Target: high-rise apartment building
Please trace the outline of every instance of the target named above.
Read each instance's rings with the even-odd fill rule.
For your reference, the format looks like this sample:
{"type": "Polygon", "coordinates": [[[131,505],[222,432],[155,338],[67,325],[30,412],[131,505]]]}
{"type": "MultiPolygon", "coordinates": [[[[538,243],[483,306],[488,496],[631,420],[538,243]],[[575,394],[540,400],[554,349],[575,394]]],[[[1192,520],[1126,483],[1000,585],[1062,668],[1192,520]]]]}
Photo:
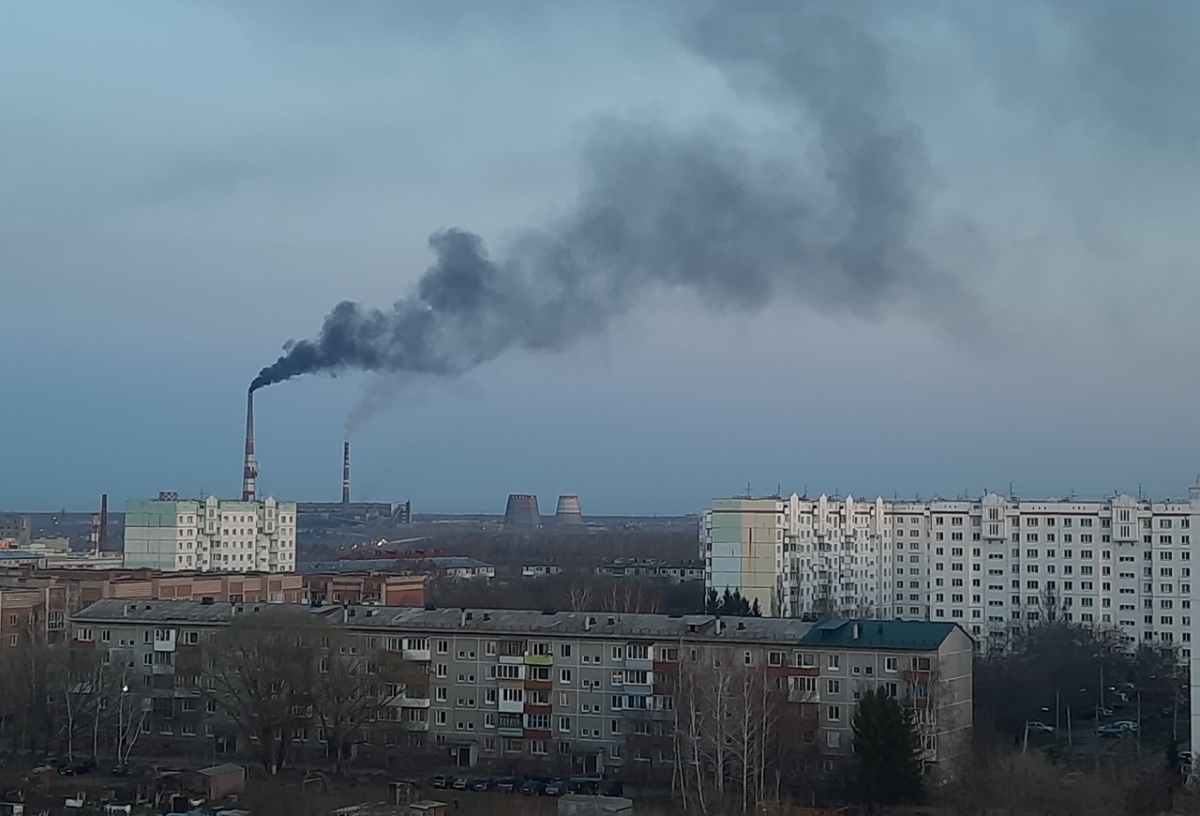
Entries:
{"type": "Polygon", "coordinates": [[[1001,646],[1024,627],[1055,619],[1119,628],[1128,642],[1168,643],[1179,646],[1181,658],[1191,657],[1192,609],[1200,582],[1193,582],[1194,534],[1200,533],[1200,496],[1195,488],[1189,500],[1152,501],[1121,494],[1103,501],[1015,499],[990,492],[975,500],[900,501],[791,497],[715,500],[701,522],[700,547],[706,562],[706,585],[717,590],[736,589],[773,616],[818,618],[829,615],[955,622],[963,626],[982,647],[1001,646]]]}
{"type": "Polygon", "coordinates": [[[296,504],[289,502],[278,502],[272,496],[260,501],[223,501],[211,496],[203,501],[167,499],[128,502],[126,507],[123,562],[125,568],[147,568],[169,571],[295,572],[296,504]]]}

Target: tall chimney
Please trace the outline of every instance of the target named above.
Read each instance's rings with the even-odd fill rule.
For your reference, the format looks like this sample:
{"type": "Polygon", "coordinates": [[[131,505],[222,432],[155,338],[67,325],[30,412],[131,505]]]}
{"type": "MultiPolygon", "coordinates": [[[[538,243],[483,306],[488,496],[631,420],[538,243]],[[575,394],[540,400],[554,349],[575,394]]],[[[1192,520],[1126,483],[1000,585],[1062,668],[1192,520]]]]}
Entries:
{"type": "Polygon", "coordinates": [[[343,450],[343,469],[342,492],[342,504],[347,506],[350,502],[350,442],[345,440],[343,450]]]}
{"type": "Polygon", "coordinates": [[[244,473],[242,497],[242,501],[256,501],[256,478],[258,474],[258,467],[255,459],[254,448],[253,390],[248,392],[247,402],[244,473]]]}
{"type": "Polygon", "coordinates": [[[96,548],[97,553],[102,552],[107,542],[108,524],[108,508],[107,495],[105,492],[102,497],[99,523],[98,538],[96,548]]]}

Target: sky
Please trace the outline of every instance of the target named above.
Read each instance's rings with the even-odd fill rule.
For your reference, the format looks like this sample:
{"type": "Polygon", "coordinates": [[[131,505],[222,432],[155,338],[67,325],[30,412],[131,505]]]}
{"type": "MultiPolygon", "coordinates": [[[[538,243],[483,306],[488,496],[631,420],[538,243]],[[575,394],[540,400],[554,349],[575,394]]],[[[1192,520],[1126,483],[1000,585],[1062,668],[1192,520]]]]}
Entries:
{"type": "Polygon", "coordinates": [[[280,379],[255,393],[261,492],[299,501],[339,498],[341,441],[351,428],[358,500],[412,500],[414,512],[502,512],[507,493],[535,492],[548,512],[559,493],[579,494],[585,514],[698,513],[716,496],[786,492],[925,497],[1012,490],[1020,496],[1185,495],[1200,469],[1200,275],[1196,275],[1200,121],[1200,6],[1192,2],[783,2],[382,2],[129,2],[4,3],[0,17],[0,509],[86,509],[165,491],[238,495],[246,387],[265,368],[280,379]]]}

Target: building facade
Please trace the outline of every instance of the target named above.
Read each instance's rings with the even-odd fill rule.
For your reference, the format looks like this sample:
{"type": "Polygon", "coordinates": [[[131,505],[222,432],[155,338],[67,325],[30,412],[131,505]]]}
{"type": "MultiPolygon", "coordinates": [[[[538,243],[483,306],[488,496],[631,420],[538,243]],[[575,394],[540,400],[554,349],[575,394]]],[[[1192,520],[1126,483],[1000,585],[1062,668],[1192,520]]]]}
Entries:
{"type": "Polygon", "coordinates": [[[272,496],[260,501],[223,501],[211,496],[203,501],[161,500],[128,502],[126,507],[123,563],[126,568],[146,568],[166,571],[295,572],[296,503],[276,501],[272,496]]]}
{"type": "Polygon", "coordinates": [[[1200,584],[1192,581],[1193,535],[1200,527],[1200,499],[1152,501],[1119,494],[1105,501],[1025,500],[989,493],[975,500],[892,501],[801,497],[715,500],[701,522],[700,547],[706,562],[706,587],[737,589],[771,616],[811,618],[840,615],[888,619],[948,621],[962,625],[983,646],[1001,646],[1023,628],[1051,619],[1119,628],[1128,642],[1168,643],[1178,647],[1182,658],[1191,658],[1192,604],[1200,584]]]}
{"type": "MultiPolygon", "coordinates": [[[[805,751],[806,760],[829,768],[852,755],[851,723],[856,702],[864,692],[881,688],[915,709],[922,739],[922,761],[932,780],[948,779],[971,748],[971,640],[961,627],[947,623],[884,621],[832,621],[819,624],[781,619],[486,610],[392,609],[348,606],[300,608],[341,628],[354,640],[337,651],[363,655],[380,674],[378,690],[390,689],[383,714],[363,724],[359,761],[395,767],[419,753],[433,764],[607,774],[625,778],[671,777],[682,726],[680,712],[726,696],[698,698],[723,682],[758,682],[784,746],[805,751]]],[[[122,653],[116,661],[137,671],[132,683],[148,695],[145,741],[154,751],[245,750],[225,714],[204,699],[203,650],[238,615],[270,614],[271,607],[244,604],[101,600],[73,616],[72,649],[122,653]]],[[[311,713],[300,710],[298,750],[321,749],[322,731],[311,713]]]]}

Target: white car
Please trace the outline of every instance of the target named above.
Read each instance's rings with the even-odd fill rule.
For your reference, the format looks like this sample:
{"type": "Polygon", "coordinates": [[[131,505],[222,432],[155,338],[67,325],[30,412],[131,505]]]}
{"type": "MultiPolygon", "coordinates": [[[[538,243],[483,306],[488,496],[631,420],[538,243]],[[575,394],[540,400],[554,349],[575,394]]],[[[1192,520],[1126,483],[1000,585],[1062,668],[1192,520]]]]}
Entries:
{"type": "Polygon", "coordinates": [[[1056,733],[1056,729],[1054,727],[1039,721],[1027,721],[1025,724],[1025,728],[1028,733],[1037,733],[1052,734],[1056,733]]]}

